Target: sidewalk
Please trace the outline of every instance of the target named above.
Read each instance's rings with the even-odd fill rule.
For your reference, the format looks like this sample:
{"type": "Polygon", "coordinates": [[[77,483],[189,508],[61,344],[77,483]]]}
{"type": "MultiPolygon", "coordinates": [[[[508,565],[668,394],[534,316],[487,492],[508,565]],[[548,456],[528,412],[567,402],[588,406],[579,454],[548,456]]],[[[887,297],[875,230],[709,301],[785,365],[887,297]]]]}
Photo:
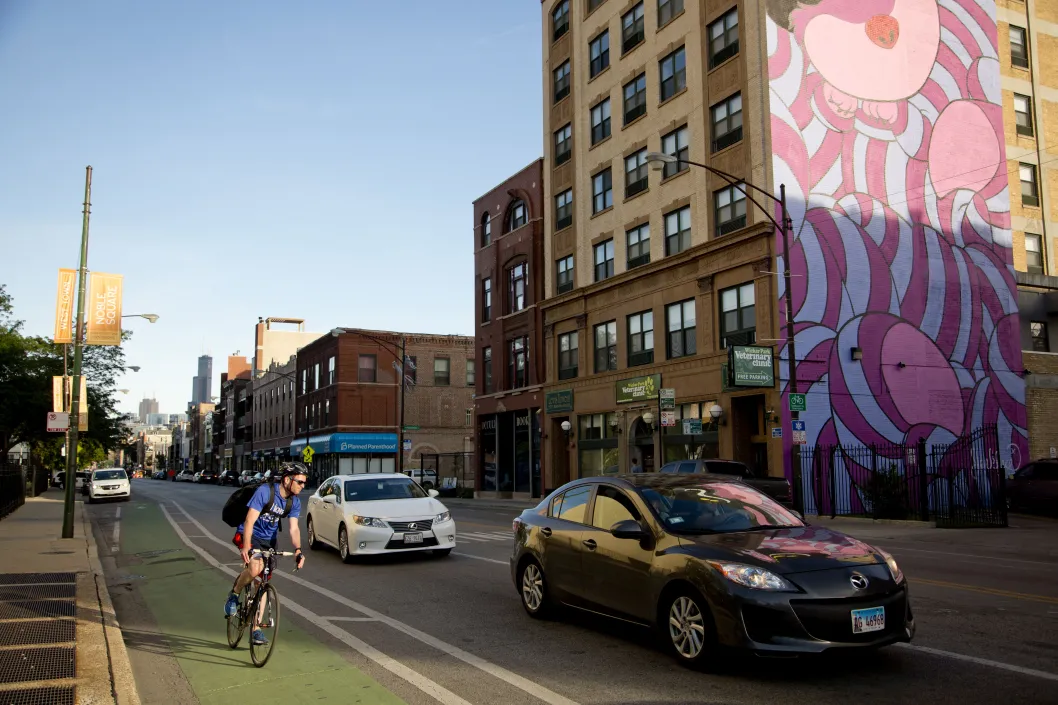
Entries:
{"type": "Polygon", "coordinates": [[[22,702],[81,703],[115,703],[119,705],[139,705],[140,701],[91,531],[80,501],[75,504],[74,538],[62,540],[63,496],[59,489],[50,489],[41,497],[27,499],[25,504],[0,522],[0,555],[6,559],[0,567],[0,700],[22,702]]]}
{"type": "Polygon", "coordinates": [[[439,497],[438,500],[450,508],[481,508],[511,510],[513,516],[520,514],[523,510],[537,506],[542,499],[529,500],[515,499],[481,498],[470,499],[462,498],[439,497]]]}

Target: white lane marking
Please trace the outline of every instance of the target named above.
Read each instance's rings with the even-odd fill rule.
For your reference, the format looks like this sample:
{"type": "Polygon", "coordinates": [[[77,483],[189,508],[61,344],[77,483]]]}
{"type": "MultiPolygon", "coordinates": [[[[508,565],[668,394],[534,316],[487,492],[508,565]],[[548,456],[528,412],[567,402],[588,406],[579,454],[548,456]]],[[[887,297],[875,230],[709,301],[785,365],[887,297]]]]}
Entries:
{"type": "MultiPolygon", "coordinates": [[[[472,705],[467,701],[419,673],[383,653],[344,630],[338,627],[298,604],[289,600],[283,603],[283,609],[292,611],[351,647],[366,657],[408,682],[436,700],[447,705],[472,705]]],[[[206,551],[192,542],[161,502],[159,506],[181,541],[215,568],[234,578],[239,574],[235,571],[227,568],[206,551]]],[[[174,502],[179,509],[186,514],[182,508],[174,502]]]]}
{"type": "Polygon", "coordinates": [[[967,655],[906,643],[897,643],[895,646],[920,652],[986,666],[1053,681],[1058,681],[1058,674],[1051,673],[967,655]]]}
{"type": "Polygon", "coordinates": [[[470,554],[456,552],[452,554],[454,555],[498,564],[505,565],[509,565],[508,561],[505,561],[478,556],[470,554]]]}
{"type": "Polygon", "coordinates": [[[511,534],[490,533],[478,532],[462,532],[457,535],[457,539],[466,539],[474,541],[504,541],[514,538],[511,534]]]}
{"type": "MultiPolygon", "coordinates": [[[[310,589],[336,602],[377,620],[449,655],[473,666],[551,705],[580,705],[574,701],[530,680],[468,652],[377,611],[348,599],[341,595],[282,570],[275,571],[284,578],[310,589]]],[[[235,552],[234,546],[215,537],[199,522],[174,501],[174,505],[211,540],[235,552]]]]}
{"type": "Polygon", "coordinates": [[[112,537],[112,552],[119,552],[119,547],[120,521],[121,515],[121,507],[116,507],[114,526],[112,537]]]}
{"type": "Polygon", "coordinates": [[[320,619],[329,621],[348,622],[374,622],[378,620],[370,617],[354,617],[332,616],[320,617],[320,619]]]}
{"type": "MultiPolygon", "coordinates": [[[[895,552],[905,551],[950,556],[958,556],[990,561],[991,562],[1012,562],[1047,566],[1051,568],[1058,568],[1058,563],[1028,560],[976,554],[958,553],[943,551],[937,551],[902,547],[893,545],[896,542],[888,541],[884,541],[886,546],[892,545],[895,552]]],[[[872,540],[867,542],[881,545],[881,542],[872,540]]]]}

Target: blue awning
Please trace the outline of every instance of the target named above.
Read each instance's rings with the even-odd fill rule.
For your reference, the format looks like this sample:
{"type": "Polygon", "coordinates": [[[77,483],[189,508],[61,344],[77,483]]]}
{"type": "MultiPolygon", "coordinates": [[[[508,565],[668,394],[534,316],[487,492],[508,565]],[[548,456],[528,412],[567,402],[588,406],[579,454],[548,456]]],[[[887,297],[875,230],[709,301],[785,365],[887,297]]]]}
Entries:
{"type": "Polygon", "coordinates": [[[397,453],[398,438],[396,434],[376,433],[336,433],[327,435],[314,436],[307,439],[297,439],[291,442],[289,449],[291,456],[300,456],[306,445],[311,445],[315,453],[362,454],[397,453]]]}

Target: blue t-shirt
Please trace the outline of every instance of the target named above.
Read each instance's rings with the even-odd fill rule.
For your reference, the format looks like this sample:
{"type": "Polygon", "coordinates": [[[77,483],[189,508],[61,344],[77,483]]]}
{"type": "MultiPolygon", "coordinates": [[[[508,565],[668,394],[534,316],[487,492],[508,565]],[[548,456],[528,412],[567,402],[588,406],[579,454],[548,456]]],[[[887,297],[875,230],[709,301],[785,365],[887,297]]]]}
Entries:
{"type": "MultiPolygon", "coordinates": [[[[254,493],[246,507],[258,510],[260,515],[254,524],[253,537],[264,542],[269,542],[274,538],[279,528],[280,519],[286,507],[286,503],[280,493],[279,485],[275,485],[274,498],[270,512],[266,512],[265,509],[271,490],[268,484],[262,484],[254,493]]],[[[287,499],[293,502],[289,518],[295,518],[300,516],[300,500],[296,495],[287,499]]],[[[244,532],[244,523],[237,528],[239,533],[244,532]]]]}

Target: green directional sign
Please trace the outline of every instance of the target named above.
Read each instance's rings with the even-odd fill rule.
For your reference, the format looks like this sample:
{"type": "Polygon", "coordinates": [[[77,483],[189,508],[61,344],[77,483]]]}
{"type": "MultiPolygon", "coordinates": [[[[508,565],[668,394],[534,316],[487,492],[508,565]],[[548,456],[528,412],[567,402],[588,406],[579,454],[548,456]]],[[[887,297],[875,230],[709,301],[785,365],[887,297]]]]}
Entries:
{"type": "Polygon", "coordinates": [[[420,430],[420,426],[416,425],[405,425],[403,428],[404,431],[416,431],[420,430]]]}
{"type": "Polygon", "coordinates": [[[806,397],[805,393],[791,393],[788,397],[788,401],[789,411],[794,412],[807,412],[806,397]]]}
{"type": "Polygon", "coordinates": [[[662,388],[660,391],[659,405],[661,410],[675,410],[675,389],[671,388],[662,388]]]}

